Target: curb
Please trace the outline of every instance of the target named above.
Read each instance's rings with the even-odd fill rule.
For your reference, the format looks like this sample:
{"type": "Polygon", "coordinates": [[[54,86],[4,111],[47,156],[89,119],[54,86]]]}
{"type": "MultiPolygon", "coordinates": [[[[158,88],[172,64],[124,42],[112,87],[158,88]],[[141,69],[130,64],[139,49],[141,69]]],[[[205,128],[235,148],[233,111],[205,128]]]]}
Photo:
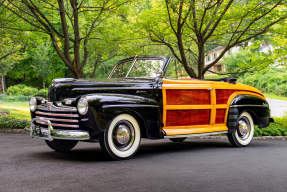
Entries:
{"type": "MultiPolygon", "coordinates": [[[[261,136],[259,137],[253,137],[253,140],[287,140],[287,136],[261,136]]],[[[190,137],[187,139],[228,139],[227,136],[195,136],[194,137],[190,137]]],[[[24,130],[25,129],[8,129],[10,128],[2,129],[4,128],[0,129],[0,133],[25,133],[24,130]]]]}
{"type": "Polygon", "coordinates": [[[0,133],[24,133],[24,129],[17,129],[5,128],[1,128],[0,131],[0,133]]]}

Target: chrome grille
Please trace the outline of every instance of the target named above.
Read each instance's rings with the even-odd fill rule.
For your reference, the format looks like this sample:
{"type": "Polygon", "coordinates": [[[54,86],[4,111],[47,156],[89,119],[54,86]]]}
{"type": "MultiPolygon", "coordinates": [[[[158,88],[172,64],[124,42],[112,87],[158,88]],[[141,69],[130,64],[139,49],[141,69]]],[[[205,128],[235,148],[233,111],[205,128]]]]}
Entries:
{"type": "MultiPolygon", "coordinates": [[[[36,118],[41,118],[45,120],[50,120],[54,129],[71,129],[69,128],[78,129],[79,127],[79,116],[76,107],[58,106],[58,107],[52,104],[54,103],[51,102],[47,102],[46,104],[42,104],[37,106],[37,108],[35,112],[36,116],[36,118]]],[[[40,126],[46,128],[48,127],[47,123],[46,123],[42,121],[36,121],[35,124],[40,126]]]]}

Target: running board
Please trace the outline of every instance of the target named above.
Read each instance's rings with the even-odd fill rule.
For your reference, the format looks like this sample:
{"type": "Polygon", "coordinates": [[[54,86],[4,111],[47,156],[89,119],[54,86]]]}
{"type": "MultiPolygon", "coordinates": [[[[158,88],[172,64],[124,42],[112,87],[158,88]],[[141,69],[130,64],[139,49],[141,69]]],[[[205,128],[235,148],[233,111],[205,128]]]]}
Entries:
{"type": "Polygon", "coordinates": [[[187,137],[202,136],[214,135],[221,134],[226,134],[229,132],[227,131],[220,131],[218,132],[202,133],[190,134],[176,135],[172,135],[164,136],[164,138],[174,138],[187,137]]]}

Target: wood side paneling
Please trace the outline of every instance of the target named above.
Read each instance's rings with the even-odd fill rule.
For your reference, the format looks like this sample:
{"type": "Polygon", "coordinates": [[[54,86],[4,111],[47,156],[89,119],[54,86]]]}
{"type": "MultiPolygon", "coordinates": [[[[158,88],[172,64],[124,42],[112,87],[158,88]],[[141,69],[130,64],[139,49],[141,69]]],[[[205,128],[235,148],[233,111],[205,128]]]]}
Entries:
{"type": "Polygon", "coordinates": [[[207,125],[209,124],[210,114],[210,110],[208,109],[200,109],[196,110],[167,110],[166,119],[166,125],[164,126],[179,126],[198,125],[207,125]]]}
{"type": "Polygon", "coordinates": [[[169,89],[167,90],[166,91],[167,105],[210,105],[210,92],[209,90],[201,89],[188,90],[182,89],[184,90],[173,89],[169,89]]]}
{"type": "Polygon", "coordinates": [[[229,90],[221,89],[217,89],[216,92],[216,104],[227,104],[227,102],[229,98],[233,93],[237,91],[238,90],[229,90]]]}
{"type": "Polygon", "coordinates": [[[215,124],[223,124],[224,122],[225,113],[226,109],[216,109],[216,117],[215,124]]]}

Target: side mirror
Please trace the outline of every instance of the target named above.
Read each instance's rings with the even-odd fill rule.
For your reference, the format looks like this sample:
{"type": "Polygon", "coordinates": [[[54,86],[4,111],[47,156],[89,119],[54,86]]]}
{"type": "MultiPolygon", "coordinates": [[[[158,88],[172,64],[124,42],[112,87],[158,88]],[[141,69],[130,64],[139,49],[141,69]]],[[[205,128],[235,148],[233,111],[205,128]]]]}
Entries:
{"type": "Polygon", "coordinates": [[[156,76],[162,78],[163,76],[163,72],[164,71],[160,70],[156,72],[156,76]]]}

